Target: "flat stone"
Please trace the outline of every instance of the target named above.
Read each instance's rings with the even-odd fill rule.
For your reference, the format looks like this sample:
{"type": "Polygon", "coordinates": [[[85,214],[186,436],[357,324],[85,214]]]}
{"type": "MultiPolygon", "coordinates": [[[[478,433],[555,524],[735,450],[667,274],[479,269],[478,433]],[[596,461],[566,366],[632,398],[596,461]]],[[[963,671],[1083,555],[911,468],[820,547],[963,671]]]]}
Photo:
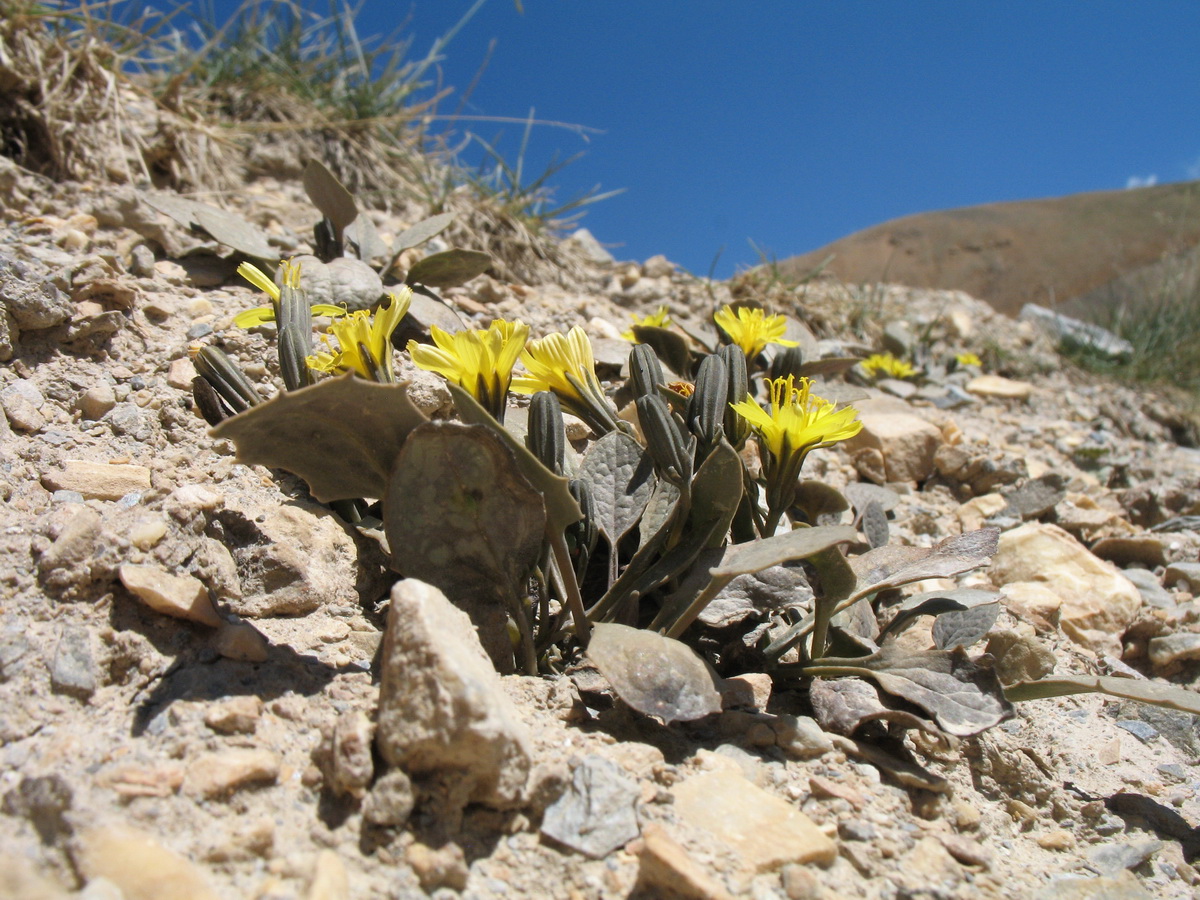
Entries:
{"type": "Polygon", "coordinates": [[[151,487],[150,470],[145,466],[126,464],[115,465],[82,461],[67,461],[63,470],[48,472],[42,476],[42,483],[48,490],[70,490],[80,492],[86,499],[117,500],[129,493],[149,491],[151,487]]]}
{"type": "Polygon", "coordinates": [[[1162,667],[1177,662],[1200,659],[1200,633],[1186,632],[1178,632],[1164,636],[1151,638],[1148,644],[1148,654],[1152,663],[1156,666],[1162,667]]]}
{"type": "Polygon", "coordinates": [[[1162,841],[1153,841],[1125,842],[1103,844],[1091,849],[1088,854],[1089,864],[1104,876],[1113,876],[1125,870],[1137,868],[1165,846],[1162,841]]]}
{"type": "Polygon", "coordinates": [[[1033,583],[1047,588],[1063,601],[1058,613],[1060,627],[1071,640],[1094,651],[1120,656],[1120,636],[1131,623],[1142,603],[1141,597],[1134,585],[1110,564],[1100,560],[1061,528],[1050,524],[1028,523],[1001,535],[998,550],[989,573],[991,580],[1002,588],[1014,583],[1033,583]]]}
{"type": "Polygon", "coordinates": [[[706,832],[726,845],[752,871],[758,873],[776,870],[791,863],[828,865],[833,863],[838,852],[836,843],[824,834],[810,818],[790,804],[758,787],[740,775],[726,769],[716,769],[695,775],[672,787],[675,811],[680,820],[690,827],[706,832]]]}
{"type": "Polygon", "coordinates": [[[1133,345],[1128,341],[1093,323],[1087,323],[1036,304],[1028,303],[1022,307],[1019,316],[1020,321],[1033,323],[1051,337],[1061,342],[1083,347],[1113,360],[1128,358],[1133,352],[1133,345]]]}
{"type": "Polygon", "coordinates": [[[196,798],[212,799],[227,795],[241,788],[258,784],[274,784],[279,777],[280,761],[275,753],[261,748],[233,748],[201,755],[187,766],[182,787],[183,793],[196,798]]]}
{"type": "Polygon", "coordinates": [[[1097,541],[1091,547],[1092,552],[1098,557],[1121,566],[1140,564],[1151,567],[1164,565],[1166,544],[1160,535],[1146,534],[1147,535],[1107,537],[1097,541]]]}
{"type": "Polygon", "coordinates": [[[91,646],[90,632],[83,625],[65,625],[59,639],[51,671],[51,685],[54,691],[86,699],[95,692],[97,685],[97,672],[91,646]]]}
{"type": "Polygon", "coordinates": [[[1191,593],[1200,593],[1200,562],[1178,562],[1167,565],[1163,578],[1165,584],[1170,585],[1183,584],[1191,593]]]}
{"type": "Polygon", "coordinates": [[[204,583],[189,575],[173,575],[156,566],[139,566],[126,563],[118,567],[118,575],[123,585],[148,606],[160,613],[214,627],[222,626],[223,621],[213,604],[204,583]]]}
{"type": "Polygon", "coordinates": [[[78,851],[74,858],[82,876],[87,880],[106,878],[118,886],[125,900],[220,900],[219,896],[210,886],[204,873],[187,859],[167,848],[152,835],[121,824],[110,824],[86,830],[80,837],[78,851]]]}
{"type": "Polygon", "coordinates": [[[192,380],[197,374],[192,360],[185,356],[172,361],[169,367],[167,375],[167,383],[170,387],[180,390],[191,391],[192,380]]]}
{"type": "Polygon", "coordinates": [[[1157,576],[1147,569],[1135,568],[1127,568],[1122,570],[1122,574],[1136,587],[1147,606],[1159,609],[1174,609],[1177,605],[1173,595],[1162,587],[1157,576]]]}
{"type": "Polygon", "coordinates": [[[1031,395],[1034,388],[1032,384],[995,375],[981,375],[967,383],[966,390],[975,395],[992,399],[999,399],[1027,401],[1031,395]]]}
{"type": "Polygon", "coordinates": [[[1153,895],[1144,888],[1134,874],[1123,870],[1117,877],[1065,877],[1052,879],[1040,890],[1030,900],[1153,900],[1153,895]]]}
{"type": "Polygon", "coordinates": [[[597,755],[588,755],[583,758],[575,769],[570,783],[562,795],[546,810],[541,828],[543,834],[574,850],[596,859],[602,858],[637,837],[639,833],[636,805],[640,794],[638,784],[624,774],[617,765],[597,755]]]}
{"type": "Polygon", "coordinates": [[[727,900],[732,897],[719,882],[701,865],[689,855],[685,847],[671,837],[665,827],[657,822],[650,822],[643,828],[641,840],[631,847],[638,860],[638,886],[657,895],[664,894],[692,900],[727,900]]]}
{"type": "Polygon", "coordinates": [[[393,586],[381,660],[381,683],[376,742],[385,761],[411,775],[441,773],[460,777],[469,800],[500,808],[521,805],[532,764],[532,739],[504,690],[467,614],[453,606],[440,590],[414,579],[406,579],[393,586]]]}
{"type": "Polygon", "coordinates": [[[1146,722],[1136,719],[1129,720],[1119,720],[1114,724],[1133,735],[1144,743],[1148,743],[1159,737],[1159,732],[1153,726],[1146,722]]]}
{"type": "Polygon", "coordinates": [[[833,745],[829,736],[812,717],[784,714],[773,720],[772,725],[776,733],[776,744],[790,756],[800,759],[812,759],[817,758],[833,750],[833,745]]]}

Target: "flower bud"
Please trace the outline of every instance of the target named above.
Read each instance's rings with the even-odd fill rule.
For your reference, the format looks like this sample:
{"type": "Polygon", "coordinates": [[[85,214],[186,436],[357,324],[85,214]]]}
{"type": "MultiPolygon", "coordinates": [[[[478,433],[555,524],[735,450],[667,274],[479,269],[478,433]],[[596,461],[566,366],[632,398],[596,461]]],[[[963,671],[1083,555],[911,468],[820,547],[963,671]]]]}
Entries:
{"type": "Polygon", "coordinates": [[[540,462],[557,475],[563,474],[565,453],[565,430],[560,403],[556,395],[549,391],[541,391],[533,395],[530,407],[526,440],[526,446],[540,462]]]}

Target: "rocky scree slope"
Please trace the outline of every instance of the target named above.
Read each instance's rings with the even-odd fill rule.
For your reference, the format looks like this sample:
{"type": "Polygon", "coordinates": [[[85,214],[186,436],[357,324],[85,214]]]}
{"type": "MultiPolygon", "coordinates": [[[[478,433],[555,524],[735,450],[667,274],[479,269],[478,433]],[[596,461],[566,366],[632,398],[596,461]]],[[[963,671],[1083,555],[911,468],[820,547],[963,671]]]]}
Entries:
{"type": "MultiPolygon", "coordinates": [[[[275,390],[269,330],[238,331],[231,316],[261,301],[214,255],[189,255],[199,241],[145,205],[131,188],[47,182],[0,160],[0,198],[8,211],[0,238],[0,580],[0,896],[60,898],[643,897],[1195,897],[1200,735],[1190,715],[1091,695],[1019,704],[1013,720],[948,748],[910,734],[903,742],[927,771],[873,765],[860,746],[819,730],[800,697],[751,674],[729,684],[723,713],[669,728],[625,708],[591,670],[556,678],[497,677],[480,659],[472,631],[438,593],[388,574],[377,546],[310,499],[297,479],[238,463],[192,409],[190,346],[214,342],[236,357],[265,392],[275,390]],[[451,771],[396,763],[419,740],[446,755],[470,747],[451,771]],[[396,684],[429,684],[428,709],[397,714],[396,684]],[[472,709],[465,733],[445,708],[472,709]]],[[[1193,595],[1200,585],[1200,457],[1172,440],[1184,423],[1162,399],[1065,369],[1046,338],[962,293],[885,288],[867,327],[929,334],[938,353],[977,351],[1001,370],[946,390],[891,383],[858,405],[867,427],[858,443],[813,454],[805,473],[839,488],[862,481],[887,484],[891,542],[921,547],[988,522],[1004,529],[994,565],[965,581],[1002,587],[1007,599],[985,647],[1023,677],[1048,672],[1114,672],[1196,686],[1200,623],[1193,595]]],[[[540,334],[581,324],[614,362],[628,318],[666,304],[677,317],[707,318],[730,290],[680,273],[664,258],[620,264],[582,237],[561,245],[581,274],[560,284],[517,284],[481,277],[445,297],[471,322],[520,317],[540,334]]],[[[308,205],[295,183],[261,176],[232,201],[287,254],[306,251],[308,205]]],[[[787,314],[826,325],[816,351],[831,354],[874,349],[836,326],[849,315],[837,286],[812,285],[787,314]]],[[[451,408],[444,385],[396,357],[420,407],[436,415],[451,408]]],[[[413,222],[379,215],[378,229],[393,234],[413,222]]],[[[929,627],[915,626],[903,640],[928,647],[929,627]]]]}

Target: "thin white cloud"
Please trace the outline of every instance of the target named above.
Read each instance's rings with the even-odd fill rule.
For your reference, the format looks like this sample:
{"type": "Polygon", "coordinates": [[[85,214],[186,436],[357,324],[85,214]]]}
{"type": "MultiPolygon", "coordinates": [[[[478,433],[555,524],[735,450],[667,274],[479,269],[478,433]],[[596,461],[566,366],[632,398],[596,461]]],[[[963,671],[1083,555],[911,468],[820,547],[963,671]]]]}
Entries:
{"type": "MultiPolygon", "coordinates": [[[[1157,184],[1159,177],[1155,174],[1151,174],[1146,176],[1139,176],[1135,175],[1128,178],[1126,184],[1126,189],[1130,189],[1153,186],[1157,184]]],[[[1200,164],[1200,159],[1197,163],[1200,164]]]]}

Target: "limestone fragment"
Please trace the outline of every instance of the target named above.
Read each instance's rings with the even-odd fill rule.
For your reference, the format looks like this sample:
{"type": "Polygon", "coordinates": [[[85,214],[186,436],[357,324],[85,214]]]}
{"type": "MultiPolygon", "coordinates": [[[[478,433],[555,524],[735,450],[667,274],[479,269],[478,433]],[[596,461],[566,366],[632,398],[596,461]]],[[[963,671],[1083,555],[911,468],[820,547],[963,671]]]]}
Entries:
{"type": "Polygon", "coordinates": [[[202,871],[187,859],[167,848],[151,835],[128,826],[118,824],[94,828],[82,833],[75,861],[81,873],[88,881],[105,877],[119,887],[125,900],[220,900],[202,871]]]}
{"type": "Polygon", "coordinates": [[[979,396],[995,399],[1008,399],[1022,401],[1027,401],[1033,392],[1033,385],[1029,383],[1006,378],[998,375],[981,375],[971,380],[965,387],[968,391],[979,396]]]}
{"type": "Polygon", "coordinates": [[[837,846],[809,817],[778,797],[758,787],[740,775],[727,769],[715,769],[695,775],[672,787],[677,816],[689,826],[708,833],[726,845],[754,872],[774,871],[790,863],[830,865],[838,854],[837,846]]]}
{"type": "Polygon", "coordinates": [[[942,432],[932,424],[905,410],[903,404],[864,401],[856,405],[863,428],[859,433],[845,442],[846,450],[853,454],[863,449],[874,449],[881,453],[884,461],[885,477],[888,482],[923,482],[933,474],[935,453],[943,440],[942,432]]]}
{"type": "Polygon", "coordinates": [[[1142,602],[1136,587],[1113,566],[1097,558],[1066,532],[1052,524],[1028,523],[1002,534],[990,573],[993,582],[1002,587],[1012,584],[1032,583],[1043,585],[1060,598],[1059,623],[1064,633],[1076,643],[1098,652],[1120,655],[1119,637],[1132,621],[1142,602]]]}
{"type": "Polygon", "coordinates": [[[173,575],[156,566],[139,566],[126,563],[118,567],[118,574],[121,581],[131,592],[153,609],[161,613],[215,627],[221,626],[223,621],[215,608],[203,583],[189,575],[173,575]]]}
{"type": "Polygon", "coordinates": [[[663,892],[693,900],[725,900],[731,896],[708,872],[689,855],[684,847],[671,837],[664,826],[656,822],[650,822],[643,829],[642,838],[634,847],[639,862],[638,885],[652,892],[663,892]]]}
{"type": "Polygon", "coordinates": [[[381,661],[381,688],[376,740],[384,760],[412,775],[446,773],[462,778],[470,800],[502,809],[522,803],[531,766],[531,738],[506,693],[467,615],[453,606],[441,591],[415,579],[406,579],[393,587],[381,661]]]}
{"type": "Polygon", "coordinates": [[[279,758],[271,751],[260,748],[232,748],[201,755],[187,766],[182,787],[184,793],[194,797],[210,799],[226,795],[240,788],[255,784],[274,783],[278,778],[280,767],[279,758]]]}
{"type": "Polygon", "coordinates": [[[614,763],[594,754],[583,758],[574,771],[571,782],[561,796],[546,810],[541,830],[543,834],[570,848],[593,858],[602,858],[639,835],[636,807],[640,792],[637,784],[627,777],[614,763]]]}
{"type": "Polygon", "coordinates": [[[64,490],[77,491],[87,499],[116,500],[132,492],[147,491],[151,489],[150,470],[145,466],[126,464],[107,464],[75,460],[67,462],[62,470],[49,472],[42,476],[42,484],[50,490],[64,490]]]}

